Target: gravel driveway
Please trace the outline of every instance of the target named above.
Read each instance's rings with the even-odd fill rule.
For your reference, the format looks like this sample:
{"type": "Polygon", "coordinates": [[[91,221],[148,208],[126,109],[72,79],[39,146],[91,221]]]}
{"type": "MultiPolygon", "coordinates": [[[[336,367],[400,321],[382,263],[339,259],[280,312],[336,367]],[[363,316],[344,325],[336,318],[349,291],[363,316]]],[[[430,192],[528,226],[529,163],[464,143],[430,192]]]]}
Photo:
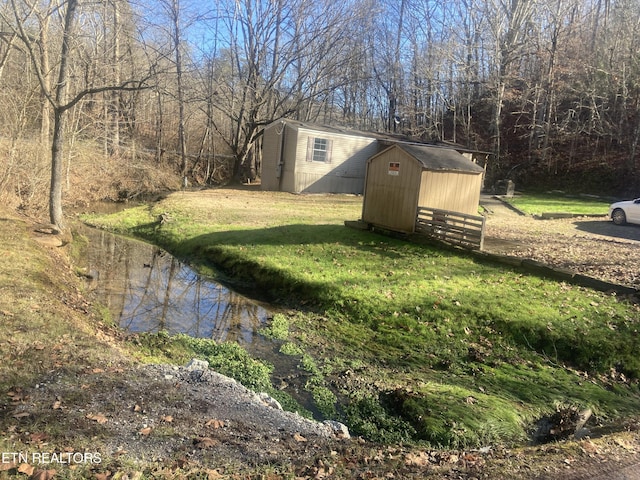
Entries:
{"type": "Polygon", "coordinates": [[[633,287],[640,290],[640,226],[634,225],[619,226],[612,223],[606,216],[551,219],[540,219],[517,213],[498,199],[489,196],[481,198],[481,205],[487,210],[484,250],[493,253],[528,258],[556,267],[567,269],[605,281],[633,287]]]}

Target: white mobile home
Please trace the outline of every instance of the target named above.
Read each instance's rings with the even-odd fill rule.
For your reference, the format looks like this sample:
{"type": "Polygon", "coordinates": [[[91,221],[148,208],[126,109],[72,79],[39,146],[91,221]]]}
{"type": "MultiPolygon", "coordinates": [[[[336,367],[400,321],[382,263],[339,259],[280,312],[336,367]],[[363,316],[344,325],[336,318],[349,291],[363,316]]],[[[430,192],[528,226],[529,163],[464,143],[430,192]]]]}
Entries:
{"type": "Polygon", "coordinates": [[[374,135],[333,127],[312,125],[288,119],[280,119],[265,127],[262,145],[262,161],[261,184],[263,190],[282,191],[297,193],[343,193],[362,194],[364,190],[364,182],[367,160],[379,151],[378,138],[374,135]]]}

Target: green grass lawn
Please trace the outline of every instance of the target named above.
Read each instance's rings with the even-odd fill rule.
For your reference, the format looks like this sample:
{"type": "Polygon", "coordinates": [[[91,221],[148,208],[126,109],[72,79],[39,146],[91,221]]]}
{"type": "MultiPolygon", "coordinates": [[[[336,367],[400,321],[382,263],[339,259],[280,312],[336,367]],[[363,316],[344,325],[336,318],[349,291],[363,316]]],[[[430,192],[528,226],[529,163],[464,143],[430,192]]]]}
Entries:
{"type": "Polygon", "coordinates": [[[343,221],[360,218],[361,198],[349,196],[301,196],[278,193],[225,190],[173,194],[158,204],[133,208],[117,214],[87,218],[89,223],[153,241],[206,270],[215,265],[229,278],[253,287],[262,296],[298,311],[288,317],[288,342],[313,374],[308,386],[325,403],[335,400],[335,415],[355,432],[375,440],[423,442],[432,445],[459,447],[526,441],[535,419],[561,406],[590,407],[602,423],[632,416],[640,407],[637,380],[640,376],[639,307],[613,296],[531,275],[459,252],[404,241],[344,227],[343,221]],[[158,214],[167,213],[170,221],[159,224],[158,214]]]}
{"type": "Polygon", "coordinates": [[[545,213],[565,213],[577,215],[606,215],[611,201],[607,200],[590,197],[568,196],[557,194],[542,194],[526,194],[504,199],[509,203],[525,213],[532,215],[541,215],[545,213]]]}

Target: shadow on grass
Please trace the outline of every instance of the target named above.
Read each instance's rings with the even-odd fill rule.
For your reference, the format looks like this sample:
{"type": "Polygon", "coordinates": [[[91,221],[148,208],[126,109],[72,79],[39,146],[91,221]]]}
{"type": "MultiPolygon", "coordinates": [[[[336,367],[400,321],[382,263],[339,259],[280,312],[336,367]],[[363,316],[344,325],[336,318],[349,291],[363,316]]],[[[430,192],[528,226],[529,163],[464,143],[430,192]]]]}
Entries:
{"type": "Polygon", "coordinates": [[[440,257],[463,254],[432,245],[411,243],[403,239],[402,235],[387,236],[372,232],[353,229],[340,225],[318,225],[296,224],[262,228],[229,230],[208,233],[190,238],[184,241],[172,242],[170,233],[166,235],[158,222],[139,226],[131,230],[133,234],[161,244],[180,255],[198,252],[210,247],[236,247],[261,245],[272,246],[312,245],[341,246],[355,249],[391,259],[395,259],[414,254],[412,248],[423,250],[426,256],[440,257]],[[405,253],[407,244],[411,249],[405,253]]]}
{"type": "MultiPolygon", "coordinates": [[[[458,252],[432,245],[415,244],[398,237],[393,237],[333,224],[295,224],[261,228],[244,228],[215,231],[191,237],[183,232],[173,233],[171,223],[165,224],[155,222],[135,227],[129,232],[157,244],[190,263],[205,265],[222,274],[221,281],[242,292],[265,301],[279,301],[294,300],[297,309],[302,301],[304,305],[338,305],[345,300],[342,282],[366,281],[369,275],[377,282],[392,282],[395,261],[407,264],[417,255],[432,258],[449,259],[463,257],[465,252],[458,252]],[[349,274],[334,266],[341,261],[348,267],[354,254],[358,257],[358,267],[369,272],[363,277],[357,277],[357,273],[349,274]],[[298,258],[289,254],[278,260],[268,258],[269,251],[282,247],[290,251],[298,252],[298,258]],[[297,262],[299,257],[304,257],[303,261],[297,262]]],[[[451,276],[467,276],[466,272],[456,267],[451,276]]]]}

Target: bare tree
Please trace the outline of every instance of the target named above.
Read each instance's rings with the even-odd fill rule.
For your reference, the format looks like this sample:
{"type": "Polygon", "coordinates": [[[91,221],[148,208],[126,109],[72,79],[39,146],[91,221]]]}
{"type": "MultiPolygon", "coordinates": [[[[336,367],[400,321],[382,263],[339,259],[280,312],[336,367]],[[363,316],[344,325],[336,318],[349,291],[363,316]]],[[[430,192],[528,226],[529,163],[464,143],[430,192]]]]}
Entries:
{"type": "Polygon", "coordinates": [[[185,125],[185,103],[184,80],[184,69],[182,47],[183,49],[182,30],[182,12],[180,0],[171,0],[164,3],[166,9],[171,23],[171,37],[174,56],[177,93],[178,111],[178,145],[180,160],[180,170],[183,177],[186,178],[188,166],[185,125]]]}
{"type": "Polygon", "coordinates": [[[487,10],[485,17],[490,20],[490,25],[495,47],[493,52],[494,66],[494,108],[492,120],[493,146],[496,161],[500,162],[501,146],[502,120],[505,90],[517,74],[513,70],[519,60],[523,54],[527,39],[527,28],[534,10],[535,0],[511,0],[507,2],[492,0],[487,2],[487,10]]]}
{"type": "Polygon", "coordinates": [[[62,204],[63,182],[63,155],[66,127],[66,113],[85,97],[107,91],[121,90],[125,91],[138,89],[142,87],[146,78],[133,80],[128,80],[116,85],[88,86],[80,87],[72,97],[69,93],[70,83],[76,79],[71,78],[70,73],[73,51],[77,41],[76,23],[79,0],[67,0],[66,4],[59,7],[62,13],[61,36],[62,36],[57,65],[58,71],[55,86],[51,90],[46,78],[46,72],[42,68],[41,58],[37,39],[32,36],[27,27],[28,16],[23,18],[19,13],[25,10],[17,5],[16,0],[11,0],[15,15],[12,22],[8,18],[3,19],[13,25],[14,31],[18,36],[27,50],[44,95],[51,106],[54,119],[51,143],[51,175],[49,197],[49,214],[51,223],[61,228],[65,228],[62,204]]]}
{"type": "Polygon", "coordinates": [[[216,100],[213,105],[224,119],[214,118],[212,124],[236,157],[233,175],[239,179],[243,169],[251,168],[253,146],[265,125],[282,116],[294,116],[313,117],[344,79],[340,68],[348,63],[351,56],[348,47],[353,32],[350,27],[353,16],[346,3],[335,0],[312,2],[301,0],[247,0],[231,1],[224,2],[220,17],[222,24],[220,28],[221,47],[215,61],[216,100]]]}

